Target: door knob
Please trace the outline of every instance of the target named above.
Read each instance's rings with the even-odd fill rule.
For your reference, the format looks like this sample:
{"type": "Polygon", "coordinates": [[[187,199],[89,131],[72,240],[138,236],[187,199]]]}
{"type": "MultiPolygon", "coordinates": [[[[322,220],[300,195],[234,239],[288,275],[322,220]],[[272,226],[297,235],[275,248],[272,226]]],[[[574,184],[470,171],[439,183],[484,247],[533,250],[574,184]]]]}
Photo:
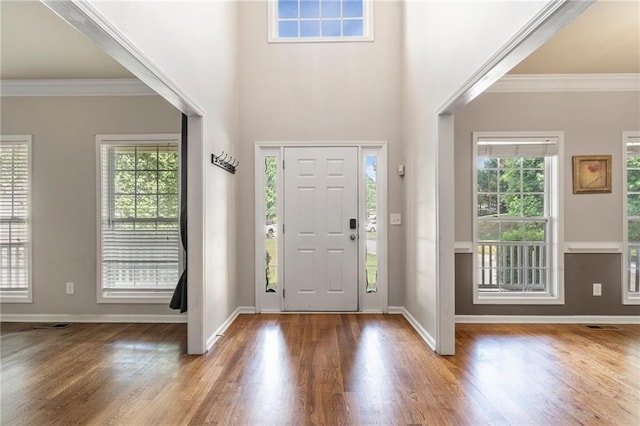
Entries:
{"type": "Polygon", "coordinates": [[[354,240],[356,239],[356,235],[354,234],[350,234],[350,240],[354,240]]]}

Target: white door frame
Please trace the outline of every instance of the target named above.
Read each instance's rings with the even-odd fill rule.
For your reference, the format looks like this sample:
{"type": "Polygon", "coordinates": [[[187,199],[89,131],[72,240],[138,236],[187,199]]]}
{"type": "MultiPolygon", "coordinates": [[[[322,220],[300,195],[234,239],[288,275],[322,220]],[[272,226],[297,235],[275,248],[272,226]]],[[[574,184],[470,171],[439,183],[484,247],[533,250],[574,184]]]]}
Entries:
{"type": "MultiPolygon", "coordinates": [[[[265,213],[265,189],[264,162],[266,157],[275,156],[278,166],[277,191],[277,216],[282,219],[284,210],[283,199],[283,177],[282,168],[283,150],[287,147],[357,147],[359,163],[358,177],[359,235],[366,235],[365,222],[364,161],[366,156],[377,155],[377,238],[378,270],[377,289],[376,293],[366,293],[365,285],[365,250],[366,238],[359,238],[358,312],[367,312],[384,313],[388,312],[388,251],[387,190],[387,142],[336,141],[316,142],[255,142],[255,252],[255,307],[257,313],[275,313],[284,312],[283,294],[282,290],[285,286],[283,273],[284,267],[284,248],[282,243],[277,245],[277,255],[278,261],[277,276],[278,288],[275,293],[266,293],[265,288],[265,225],[264,221],[265,213]]],[[[278,223],[278,234],[282,235],[282,223],[278,223]]],[[[285,241],[279,237],[278,242],[285,241]]]]}

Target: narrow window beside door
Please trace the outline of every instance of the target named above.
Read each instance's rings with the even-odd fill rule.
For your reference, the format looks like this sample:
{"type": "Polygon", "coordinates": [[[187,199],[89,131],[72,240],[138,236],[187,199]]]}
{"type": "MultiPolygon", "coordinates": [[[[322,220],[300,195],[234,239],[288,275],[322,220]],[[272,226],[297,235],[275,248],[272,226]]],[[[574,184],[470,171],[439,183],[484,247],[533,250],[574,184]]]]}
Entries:
{"type": "Polygon", "coordinates": [[[278,260],[277,256],[278,232],[277,203],[277,157],[268,155],[265,159],[265,237],[266,239],[265,244],[266,248],[265,255],[265,292],[277,292],[277,276],[278,260]]]}
{"type": "Polygon", "coordinates": [[[365,213],[366,221],[365,225],[366,237],[366,241],[365,245],[366,253],[365,267],[366,271],[366,293],[375,293],[377,289],[378,263],[377,242],[378,229],[377,222],[377,213],[378,209],[377,194],[377,156],[365,156],[365,213]]]}

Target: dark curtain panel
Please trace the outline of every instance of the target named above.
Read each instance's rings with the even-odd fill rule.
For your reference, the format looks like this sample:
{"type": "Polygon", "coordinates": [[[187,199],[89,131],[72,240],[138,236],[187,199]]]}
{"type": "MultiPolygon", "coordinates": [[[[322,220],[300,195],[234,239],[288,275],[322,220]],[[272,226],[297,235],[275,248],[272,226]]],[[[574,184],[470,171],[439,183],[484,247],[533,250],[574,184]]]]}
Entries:
{"type": "Polygon", "coordinates": [[[188,263],[187,256],[187,116],[182,113],[181,151],[181,198],[180,221],[180,231],[181,241],[185,255],[185,268],[178,282],[170,303],[170,308],[175,309],[180,309],[181,314],[187,311],[187,267],[188,263]]]}

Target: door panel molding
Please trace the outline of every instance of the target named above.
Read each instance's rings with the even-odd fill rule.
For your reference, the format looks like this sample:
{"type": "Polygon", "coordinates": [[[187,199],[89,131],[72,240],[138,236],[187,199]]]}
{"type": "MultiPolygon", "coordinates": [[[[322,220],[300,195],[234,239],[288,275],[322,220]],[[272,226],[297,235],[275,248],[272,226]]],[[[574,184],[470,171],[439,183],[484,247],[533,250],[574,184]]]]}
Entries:
{"type": "Polygon", "coordinates": [[[287,229],[283,236],[284,244],[284,309],[288,311],[358,311],[358,241],[350,239],[350,233],[357,235],[357,230],[349,230],[349,218],[358,218],[358,147],[284,147],[284,223],[287,229]]]}

